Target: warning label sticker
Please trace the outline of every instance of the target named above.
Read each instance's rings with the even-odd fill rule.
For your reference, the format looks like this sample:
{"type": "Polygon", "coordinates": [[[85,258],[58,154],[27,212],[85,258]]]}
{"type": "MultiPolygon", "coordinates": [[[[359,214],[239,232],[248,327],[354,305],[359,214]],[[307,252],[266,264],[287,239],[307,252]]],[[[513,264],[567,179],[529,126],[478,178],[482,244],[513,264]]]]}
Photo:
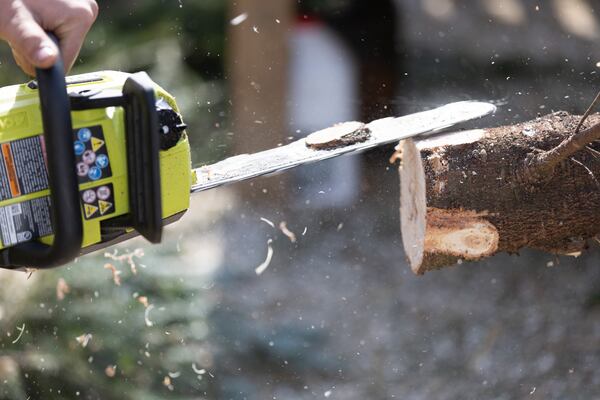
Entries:
{"type": "Polygon", "coordinates": [[[0,207],[0,234],[3,246],[8,247],[52,234],[51,218],[50,213],[50,201],[49,196],[37,199],[31,200],[3,207],[0,207]]]}
{"type": "Polygon", "coordinates": [[[10,199],[44,190],[48,188],[48,178],[45,160],[45,148],[42,136],[36,136],[0,144],[1,155],[0,170],[0,201],[10,199]]]}
{"type": "Polygon", "coordinates": [[[112,175],[109,158],[103,131],[101,126],[93,126],[95,127],[83,128],[74,131],[74,146],[77,162],[76,168],[80,183],[94,182],[112,175]]]}
{"type": "Polygon", "coordinates": [[[112,214],[116,211],[115,208],[113,188],[113,184],[108,184],[93,188],[82,190],[80,194],[85,219],[88,220],[98,218],[112,214]]]}
{"type": "MultiPolygon", "coordinates": [[[[48,189],[48,175],[46,163],[46,153],[44,140],[42,135],[26,138],[0,144],[0,201],[11,199],[48,189]]],[[[76,169],[79,179],[79,183],[91,182],[112,176],[109,157],[101,125],[73,130],[74,144],[74,149],[76,156],[76,169]]]]}

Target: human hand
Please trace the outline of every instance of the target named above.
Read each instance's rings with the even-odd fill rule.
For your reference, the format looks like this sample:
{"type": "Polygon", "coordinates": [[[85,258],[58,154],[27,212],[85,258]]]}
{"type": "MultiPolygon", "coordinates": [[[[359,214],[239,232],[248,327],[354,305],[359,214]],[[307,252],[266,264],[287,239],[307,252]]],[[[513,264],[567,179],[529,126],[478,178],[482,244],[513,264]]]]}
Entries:
{"type": "Polygon", "coordinates": [[[44,31],[51,31],[60,39],[60,51],[67,71],[72,67],[79,53],[85,37],[99,13],[96,1],[92,0],[0,0],[0,38],[8,42],[18,65],[29,75],[35,75],[35,68],[50,68],[56,62],[59,52],[57,47],[44,31]]]}

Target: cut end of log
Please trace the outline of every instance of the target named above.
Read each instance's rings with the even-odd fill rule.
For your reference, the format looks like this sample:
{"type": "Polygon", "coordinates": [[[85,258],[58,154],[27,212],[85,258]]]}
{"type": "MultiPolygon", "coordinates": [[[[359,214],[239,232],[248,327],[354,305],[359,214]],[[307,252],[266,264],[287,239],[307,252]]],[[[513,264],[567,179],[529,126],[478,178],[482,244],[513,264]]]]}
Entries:
{"type": "Polygon", "coordinates": [[[411,267],[414,273],[419,274],[445,266],[455,264],[460,260],[477,260],[492,255],[498,250],[499,236],[497,229],[490,222],[483,218],[488,213],[478,213],[474,211],[459,209],[438,209],[427,206],[425,172],[419,148],[412,139],[400,142],[399,148],[402,158],[400,169],[401,193],[400,205],[402,238],[405,251],[411,267]]]}
{"type": "Polygon", "coordinates": [[[399,154],[401,154],[400,177],[401,194],[400,201],[401,229],[402,238],[405,251],[413,272],[417,274],[422,274],[420,267],[423,263],[424,255],[426,220],[425,172],[421,160],[420,153],[414,141],[409,139],[400,142],[398,149],[399,154]]]}
{"type": "Polygon", "coordinates": [[[315,132],[306,137],[306,145],[311,148],[317,150],[330,150],[366,141],[370,138],[371,132],[364,123],[353,121],[338,124],[332,127],[315,132]]]}

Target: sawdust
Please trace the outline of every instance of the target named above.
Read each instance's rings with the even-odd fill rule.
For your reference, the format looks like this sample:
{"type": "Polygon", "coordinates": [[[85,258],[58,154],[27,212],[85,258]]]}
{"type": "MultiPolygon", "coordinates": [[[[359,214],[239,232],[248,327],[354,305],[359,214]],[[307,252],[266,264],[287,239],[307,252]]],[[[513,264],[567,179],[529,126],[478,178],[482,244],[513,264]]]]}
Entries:
{"type": "Polygon", "coordinates": [[[266,271],[270,264],[272,259],[273,253],[272,243],[272,239],[269,239],[267,243],[267,255],[265,261],[258,266],[255,270],[255,273],[259,276],[263,274],[266,271]]]}
{"type": "Polygon", "coordinates": [[[287,224],[284,220],[279,224],[279,228],[284,235],[289,239],[291,243],[295,243],[297,242],[297,238],[295,234],[296,233],[294,233],[288,229],[287,224]]]}
{"type": "Polygon", "coordinates": [[[93,336],[92,334],[88,333],[84,334],[83,334],[75,338],[79,345],[83,348],[87,347],[87,346],[92,338],[93,336]]]}
{"type": "Polygon", "coordinates": [[[114,284],[117,286],[121,286],[121,279],[120,277],[121,273],[113,264],[107,263],[104,265],[104,269],[107,269],[111,271],[114,284]]]}
{"type": "Polygon", "coordinates": [[[66,294],[70,293],[70,288],[69,286],[63,278],[59,278],[57,282],[56,289],[56,294],[57,300],[62,301],[66,296],[66,294]]]}

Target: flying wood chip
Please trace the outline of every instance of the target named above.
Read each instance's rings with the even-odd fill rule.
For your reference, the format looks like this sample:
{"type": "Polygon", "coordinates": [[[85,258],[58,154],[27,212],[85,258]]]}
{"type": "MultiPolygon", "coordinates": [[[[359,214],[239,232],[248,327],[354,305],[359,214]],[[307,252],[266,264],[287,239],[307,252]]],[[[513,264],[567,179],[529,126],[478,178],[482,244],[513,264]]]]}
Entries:
{"type": "Polygon", "coordinates": [[[346,146],[366,141],[370,138],[371,132],[364,123],[353,121],[338,124],[332,127],[321,130],[311,134],[306,139],[306,145],[311,148],[317,150],[328,150],[346,146]]]}

